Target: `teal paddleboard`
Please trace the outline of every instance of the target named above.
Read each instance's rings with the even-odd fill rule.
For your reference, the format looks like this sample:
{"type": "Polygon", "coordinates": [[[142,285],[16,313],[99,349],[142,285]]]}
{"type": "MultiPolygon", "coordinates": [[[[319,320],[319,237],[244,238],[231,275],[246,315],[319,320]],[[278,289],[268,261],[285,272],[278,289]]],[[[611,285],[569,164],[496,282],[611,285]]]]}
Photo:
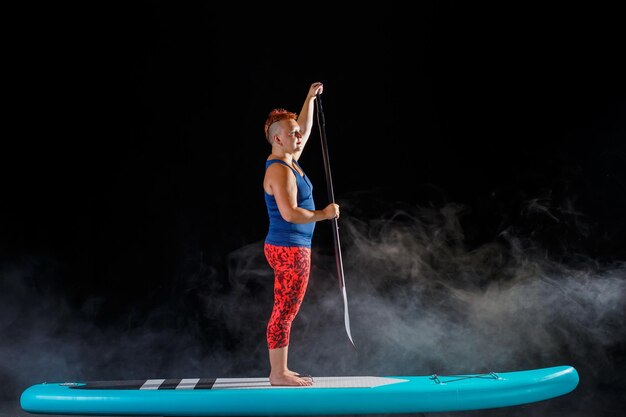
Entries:
{"type": "Polygon", "coordinates": [[[313,377],[313,385],[306,387],[272,387],[267,378],[199,378],[39,383],[25,389],[21,396],[21,407],[25,412],[45,414],[197,416],[275,416],[409,413],[462,411],[513,406],[546,400],[569,393],[575,389],[579,381],[578,372],[571,366],[558,366],[547,368],[506,372],[494,372],[482,374],[413,376],[357,376],[313,377]]]}

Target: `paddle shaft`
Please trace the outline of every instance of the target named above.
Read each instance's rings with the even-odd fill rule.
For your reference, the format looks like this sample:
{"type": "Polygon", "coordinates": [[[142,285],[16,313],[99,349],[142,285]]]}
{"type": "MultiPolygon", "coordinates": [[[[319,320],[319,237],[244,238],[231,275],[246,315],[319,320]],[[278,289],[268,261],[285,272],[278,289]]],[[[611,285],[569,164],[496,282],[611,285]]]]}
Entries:
{"type": "MultiPolygon", "coordinates": [[[[337,217],[331,220],[333,227],[333,238],[335,250],[336,264],[337,273],[339,286],[343,296],[344,302],[344,315],[346,330],[351,343],[355,347],[350,330],[346,290],[340,241],[339,229],[337,217]]],[[[325,127],[325,120],[321,98],[319,92],[316,96],[317,117],[322,146],[322,150],[328,194],[329,201],[335,204],[332,176],[330,166],[329,155],[325,127]]]]}
{"type": "MultiPolygon", "coordinates": [[[[317,105],[318,125],[320,129],[320,133],[322,145],[322,152],[324,163],[328,195],[329,202],[335,203],[334,191],[333,187],[327,143],[325,131],[325,120],[322,106],[321,97],[318,93],[316,100],[317,105]]],[[[343,265],[340,246],[340,242],[338,222],[338,218],[333,218],[331,221],[333,225],[333,238],[336,256],[336,263],[338,276],[339,286],[342,289],[345,285],[345,279],[343,271],[343,265]]]]}

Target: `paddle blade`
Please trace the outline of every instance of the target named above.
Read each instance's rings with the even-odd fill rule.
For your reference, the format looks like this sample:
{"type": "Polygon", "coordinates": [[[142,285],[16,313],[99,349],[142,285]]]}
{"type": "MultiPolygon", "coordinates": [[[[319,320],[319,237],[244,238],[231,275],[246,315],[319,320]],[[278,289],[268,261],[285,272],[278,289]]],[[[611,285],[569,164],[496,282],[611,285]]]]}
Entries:
{"type": "Polygon", "coordinates": [[[350,328],[350,324],[348,308],[347,295],[346,288],[344,285],[342,288],[342,292],[344,304],[344,318],[346,331],[350,341],[353,347],[356,349],[356,347],[353,341],[350,328]]]}

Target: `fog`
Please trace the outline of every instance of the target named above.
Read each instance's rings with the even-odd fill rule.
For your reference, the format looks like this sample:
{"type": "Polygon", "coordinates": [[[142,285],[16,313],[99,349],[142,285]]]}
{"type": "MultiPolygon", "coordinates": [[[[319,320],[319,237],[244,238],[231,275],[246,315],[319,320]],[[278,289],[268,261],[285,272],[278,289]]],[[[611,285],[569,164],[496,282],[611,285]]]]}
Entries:
{"type": "MultiPolygon", "coordinates": [[[[565,410],[569,416],[606,415],[593,414],[622,395],[625,380],[614,371],[622,366],[626,329],[623,325],[626,299],[626,264],[617,261],[598,261],[578,253],[565,253],[566,241],[549,247],[513,226],[502,229],[495,240],[471,245],[466,241],[462,221],[467,208],[454,204],[424,207],[406,204],[388,204],[378,217],[366,217],[358,208],[373,202],[346,197],[339,226],[354,350],[345,332],[343,303],[335,269],[334,247],[329,245],[330,223],[318,223],[314,242],[311,277],[304,303],[293,324],[290,347],[290,369],[315,376],[354,375],[389,376],[502,372],[562,365],[575,365],[581,377],[579,387],[565,397],[505,410],[503,415],[558,415],[565,410]]],[[[263,255],[262,241],[254,241],[228,254],[224,267],[207,264],[203,253],[191,251],[180,264],[180,273],[171,281],[170,296],[156,308],[142,312],[141,301],[127,308],[121,319],[112,320],[98,312],[104,300],[95,296],[82,301],[79,308],[61,293],[49,291],[46,282],[56,279],[56,260],[27,258],[1,266],[2,340],[0,351],[3,402],[13,408],[23,388],[41,382],[118,379],[265,376],[269,374],[265,330],[272,304],[272,275],[263,255]]],[[[556,216],[535,201],[520,209],[524,216],[556,216]]],[[[497,414],[503,410],[484,410],[479,415],[497,414]]]]}

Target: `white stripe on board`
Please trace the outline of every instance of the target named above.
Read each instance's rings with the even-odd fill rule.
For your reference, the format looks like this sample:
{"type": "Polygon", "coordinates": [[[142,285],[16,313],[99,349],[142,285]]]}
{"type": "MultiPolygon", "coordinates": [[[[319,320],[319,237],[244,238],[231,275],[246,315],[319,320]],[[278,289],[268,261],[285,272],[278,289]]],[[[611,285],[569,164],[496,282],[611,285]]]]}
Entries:
{"type": "Polygon", "coordinates": [[[160,386],[166,380],[164,379],[148,379],[140,388],[140,389],[147,390],[158,390],[160,386]]]}
{"type": "Polygon", "coordinates": [[[300,389],[304,388],[308,389],[315,388],[370,388],[399,383],[407,382],[409,380],[386,377],[360,376],[342,376],[338,377],[313,377],[313,386],[272,386],[269,382],[269,378],[217,378],[212,389],[248,389],[263,388],[274,389],[295,388],[300,389]]]}
{"type": "Polygon", "coordinates": [[[199,382],[200,378],[192,378],[188,379],[182,379],[178,385],[177,385],[176,389],[189,389],[193,390],[197,384],[199,382]]]}

